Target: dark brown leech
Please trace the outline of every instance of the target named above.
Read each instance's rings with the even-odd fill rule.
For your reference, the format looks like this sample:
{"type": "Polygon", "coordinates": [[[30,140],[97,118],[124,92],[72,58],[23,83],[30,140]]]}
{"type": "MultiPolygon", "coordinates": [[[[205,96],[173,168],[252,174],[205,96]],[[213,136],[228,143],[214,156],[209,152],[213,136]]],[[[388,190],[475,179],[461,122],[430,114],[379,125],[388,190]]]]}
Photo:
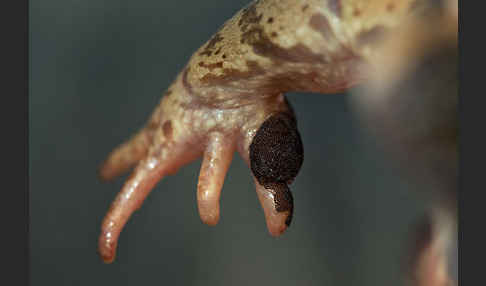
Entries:
{"type": "Polygon", "coordinates": [[[274,193],[275,210],[278,212],[289,212],[285,223],[288,227],[291,223],[293,212],[293,198],[287,184],[290,184],[297,175],[303,162],[303,147],[300,135],[297,129],[297,124],[293,114],[285,113],[277,113],[266,120],[260,127],[254,137],[250,146],[250,167],[255,177],[261,185],[270,190],[274,193]]]}
{"type": "Polygon", "coordinates": [[[303,147],[300,135],[297,129],[297,125],[294,117],[286,113],[277,113],[269,118],[261,125],[252,141],[250,148],[250,167],[258,182],[262,185],[279,182],[284,183],[290,183],[297,175],[303,162],[303,147]]]}

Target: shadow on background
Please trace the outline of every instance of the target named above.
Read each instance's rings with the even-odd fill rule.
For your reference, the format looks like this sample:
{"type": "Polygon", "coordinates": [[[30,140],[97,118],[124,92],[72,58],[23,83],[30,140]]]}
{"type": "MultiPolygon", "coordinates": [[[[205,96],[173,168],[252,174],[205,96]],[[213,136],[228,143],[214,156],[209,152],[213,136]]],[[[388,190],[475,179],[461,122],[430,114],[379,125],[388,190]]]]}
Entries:
{"type": "Polygon", "coordinates": [[[68,1],[50,0],[30,2],[30,146],[31,282],[35,285],[237,285],[400,285],[402,265],[409,226],[424,213],[424,204],[383,160],[381,151],[375,148],[373,140],[360,131],[348,105],[348,95],[289,94],[288,98],[295,110],[305,150],[304,165],[292,186],[295,202],[294,220],[287,233],[275,240],[268,233],[248,169],[239,156],[235,156],[222,191],[221,220],[215,228],[204,225],[199,220],[196,202],[196,188],[200,159],[160,182],[139,211],[131,218],[121,234],[116,261],[111,265],[104,265],[96,252],[101,220],[127,176],[120,177],[114,183],[102,184],[96,177],[97,167],[109,152],[145,123],[163,92],[194,52],[228,19],[249,1],[156,1],[152,0],[136,1],[68,1]]]}

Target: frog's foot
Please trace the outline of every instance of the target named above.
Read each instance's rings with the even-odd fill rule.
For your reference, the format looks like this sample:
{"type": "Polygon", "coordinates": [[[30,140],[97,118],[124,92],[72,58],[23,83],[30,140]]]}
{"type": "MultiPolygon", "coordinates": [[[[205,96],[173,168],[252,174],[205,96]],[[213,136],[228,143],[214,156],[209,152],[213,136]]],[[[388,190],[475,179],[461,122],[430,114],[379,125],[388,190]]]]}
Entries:
{"type": "Polygon", "coordinates": [[[452,269],[449,263],[451,253],[456,245],[454,245],[454,234],[457,234],[457,226],[450,216],[445,213],[437,212],[434,213],[430,212],[417,224],[413,234],[413,238],[411,248],[409,270],[407,273],[411,286],[448,286],[457,285],[457,283],[450,274],[452,269]]]}
{"type": "Polygon", "coordinates": [[[140,208],[143,202],[153,188],[164,176],[175,173],[178,168],[197,158],[202,151],[186,141],[174,141],[169,138],[171,132],[165,123],[161,128],[162,132],[150,131],[145,128],[131,140],[113,151],[100,169],[100,177],[106,180],[111,179],[136,163],[136,167],[114,200],[102,223],[101,234],[99,238],[98,251],[105,263],[110,263],[114,260],[118,239],[122,229],[134,211],[140,208]],[[158,133],[165,133],[161,137],[158,133]]]}
{"type": "Polygon", "coordinates": [[[100,177],[105,180],[109,180],[123,173],[135,165],[135,169],[112,204],[103,221],[98,250],[103,260],[107,263],[114,261],[118,238],[122,229],[134,211],[138,209],[154,187],[164,176],[174,174],[178,169],[201,156],[203,157],[197,188],[197,200],[199,213],[202,221],[209,225],[217,225],[220,215],[219,200],[226,173],[236,150],[243,157],[252,170],[258,197],[263,208],[268,229],[271,235],[276,236],[282,234],[291,222],[293,207],[293,199],[288,186],[298,173],[303,160],[303,149],[295,118],[282,94],[260,102],[239,107],[226,109],[185,104],[174,104],[170,96],[163,99],[161,105],[154,114],[149,124],[130,140],[113,151],[100,168],[100,177]]]}

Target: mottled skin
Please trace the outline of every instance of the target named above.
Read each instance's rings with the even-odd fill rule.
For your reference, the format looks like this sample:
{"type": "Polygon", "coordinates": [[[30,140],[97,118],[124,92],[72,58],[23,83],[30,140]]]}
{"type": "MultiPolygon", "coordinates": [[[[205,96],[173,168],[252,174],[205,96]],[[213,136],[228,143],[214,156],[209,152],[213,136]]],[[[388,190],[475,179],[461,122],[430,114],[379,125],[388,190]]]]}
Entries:
{"type": "Polygon", "coordinates": [[[139,208],[156,183],[166,175],[175,173],[179,168],[201,156],[203,160],[197,188],[198,209],[203,223],[214,225],[219,221],[219,198],[224,178],[236,150],[252,169],[258,197],[262,206],[270,235],[281,235],[289,225],[292,216],[293,200],[288,186],[296,175],[302,163],[303,154],[294,114],[284,96],[284,92],[295,91],[326,93],[343,92],[368,78],[380,43],[402,23],[416,14],[426,1],[408,0],[391,1],[375,0],[262,0],[252,2],[227,21],[212,38],[193,54],[186,66],[170,86],[144,128],[130,140],[113,151],[100,169],[100,178],[108,180],[136,167],[116,198],[102,223],[102,231],[99,241],[99,252],[105,262],[113,262],[120,232],[132,213],[139,208]],[[285,162],[270,162],[264,154],[280,154],[284,151],[291,154],[285,162]],[[286,134],[295,134],[295,140],[285,141],[286,134]],[[278,170],[295,170],[283,176],[278,170]],[[265,158],[258,165],[251,158],[265,158]],[[255,138],[261,138],[260,143],[251,146],[255,138]],[[280,125],[275,118],[286,118],[280,125]],[[257,165],[266,170],[260,172],[257,165]]]}

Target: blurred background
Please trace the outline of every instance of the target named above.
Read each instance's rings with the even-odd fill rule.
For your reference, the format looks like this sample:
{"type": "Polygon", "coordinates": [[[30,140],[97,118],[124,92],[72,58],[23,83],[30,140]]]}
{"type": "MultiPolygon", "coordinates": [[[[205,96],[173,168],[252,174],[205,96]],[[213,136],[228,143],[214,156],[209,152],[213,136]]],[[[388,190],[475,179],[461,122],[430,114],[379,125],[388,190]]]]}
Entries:
{"type": "Polygon", "coordinates": [[[29,122],[31,273],[32,285],[360,285],[402,285],[402,267],[405,263],[410,228],[425,212],[426,202],[416,193],[409,190],[418,188],[399,176],[371,137],[363,132],[349,105],[350,95],[287,94],[296,112],[305,152],[304,164],[291,189],[294,195],[295,209],[292,225],[282,237],[274,239],[268,233],[249,170],[239,156],[235,156],[223,188],[221,202],[221,220],[216,227],[205,226],[199,219],[196,202],[196,186],[201,160],[196,161],[160,182],[138,212],[134,214],[122,232],[115,262],[106,266],[96,253],[101,221],[127,176],[120,177],[112,183],[101,183],[97,178],[96,169],[112,149],[125,140],[145,123],[163,93],[191,56],[221,25],[249,1],[245,0],[224,1],[100,0],[68,1],[54,0],[30,1],[30,115],[29,122]]]}

